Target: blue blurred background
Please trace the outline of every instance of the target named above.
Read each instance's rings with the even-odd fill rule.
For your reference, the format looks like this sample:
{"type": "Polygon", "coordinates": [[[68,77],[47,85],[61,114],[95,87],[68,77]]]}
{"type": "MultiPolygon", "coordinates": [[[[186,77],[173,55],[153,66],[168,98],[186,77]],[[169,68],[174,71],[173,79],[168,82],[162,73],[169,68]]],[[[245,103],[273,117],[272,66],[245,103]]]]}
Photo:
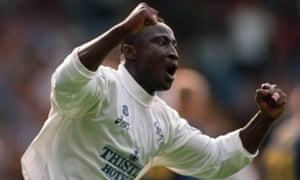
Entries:
{"type": "MultiPolygon", "coordinates": [[[[263,82],[270,82],[279,84],[284,91],[288,92],[300,82],[300,0],[191,0],[187,1],[177,0],[154,0],[145,2],[159,10],[161,16],[173,29],[178,40],[180,57],[180,66],[191,68],[202,73],[207,79],[211,87],[214,104],[220,108],[226,117],[230,117],[233,128],[239,127],[247,122],[256,111],[254,100],[255,89],[263,82]]],[[[120,21],[136,6],[137,1],[130,0],[0,0],[0,7],[0,163],[0,179],[22,179],[19,162],[20,156],[34,137],[38,132],[47,116],[49,109],[50,79],[52,73],[56,67],[73,48],[100,34],[111,26],[120,21]]],[[[113,65],[118,63],[118,50],[114,50],[106,60],[113,65]]],[[[282,118],[287,117],[287,112],[282,118]]]]}

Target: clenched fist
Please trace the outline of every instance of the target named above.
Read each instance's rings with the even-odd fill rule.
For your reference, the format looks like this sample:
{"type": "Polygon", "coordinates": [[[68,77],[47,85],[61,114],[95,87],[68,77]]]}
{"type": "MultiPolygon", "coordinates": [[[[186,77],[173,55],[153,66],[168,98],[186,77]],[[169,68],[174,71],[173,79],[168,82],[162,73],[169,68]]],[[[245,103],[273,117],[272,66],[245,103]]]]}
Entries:
{"type": "Polygon", "coordinates": [[[255,99],[259,109],[264,116],[272,120],[274,120],[279,117],[282,113],[284,111],[287,100],[286,94],[275,84],[265,83],[263,83],[260,88],[256,90],[256,94],[255,99]]]}

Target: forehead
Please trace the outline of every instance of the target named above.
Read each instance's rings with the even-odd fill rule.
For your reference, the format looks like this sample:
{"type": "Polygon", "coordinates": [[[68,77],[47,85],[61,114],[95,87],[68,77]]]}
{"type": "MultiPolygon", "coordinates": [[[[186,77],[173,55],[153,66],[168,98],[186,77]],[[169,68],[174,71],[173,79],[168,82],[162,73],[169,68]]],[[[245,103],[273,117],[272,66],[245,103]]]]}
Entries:
{"type": "Polygon", "coordinates": [[[147,37],[145,38],[149,37],[148,38],[160,36],[166,36],[170,38],[171,39],[175,39],[174,33],[171,28],[167,25],[163,23],[157,23],[156,25],[150,26],[144,29],[141,33],[142,37],[147,37]]]}

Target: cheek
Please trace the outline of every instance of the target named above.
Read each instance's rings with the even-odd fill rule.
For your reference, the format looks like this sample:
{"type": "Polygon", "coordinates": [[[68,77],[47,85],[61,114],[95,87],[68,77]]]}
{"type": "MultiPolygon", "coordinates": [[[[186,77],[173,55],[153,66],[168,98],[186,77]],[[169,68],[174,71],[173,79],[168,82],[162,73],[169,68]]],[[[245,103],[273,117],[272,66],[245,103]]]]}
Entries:
{"type": "Polygon", "coordinates": [[[155,59],[151,59],[153,60],[149,61],[149,64],[148,62],[146,69],[147,67],[149,72],[150,70],[153,74],[153,76],[159,76],[162,71],[163,65],[162,66],[162,61],[155,59]]]}
{"type": "Polygon", "coordinates": [[[139,55],[140,67],[140,69],[144,71],[152,74],[152,76],[158,76],[161,71],[163,67],[163,56],[162,56],[160,51],[159,51],[155,48],[151,47],[147,47],[148,49],[145,48],[139,55]]]}
{"type": "Polygon", "coordinates": [[[148,53],[144,53],[144,56],[140,57],[139,61],[141,62],[137,62],[141,64],[139,65],[142,66],[144,70],[151,69],[153,70],[157,68],[159,62],[158,59],[159,59],[154,53],[146,52],[148,53]]]}

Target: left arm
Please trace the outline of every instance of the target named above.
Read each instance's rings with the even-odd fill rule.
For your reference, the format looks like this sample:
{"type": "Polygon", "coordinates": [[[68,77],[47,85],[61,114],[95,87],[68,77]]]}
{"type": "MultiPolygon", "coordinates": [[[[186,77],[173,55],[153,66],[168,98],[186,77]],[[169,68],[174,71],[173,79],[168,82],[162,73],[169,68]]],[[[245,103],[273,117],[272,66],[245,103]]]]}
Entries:
{"type": "Polygon", "coordinates": [[[250,153],[254,153],[257,151],[269,130],[274,121],[281,115],[285,108],[286,100],[287,99],[285,94],[278,86],[274,84],[265,83],[262,84],[260,89],[257,89],[256,94],[256,102],[259,110],[245,127],[242,128],[240,132],[240,137],[243,145],[250,153]]]}
{"type": "MultiPolygon", "coordinates": [[[[257,154],[256,152],[272,124],[282,113],[285,107],[286,101],[286,95],[275,85],[267,84],[263,84],[261,88],[256,91],[256,101],[259,107],[259,111],[246,126],[239,130],[237,130],[217,138],[211,138],[197,131],[195,131],[186,124],[182,123],[177,124],[175,133],[171,135],[173,141],[168,146],[166,153],[154,160],[153,162],[158,162],[159,165],[167,166],[178,173],[201,178],[223,178],[233,174],[250,163],[257,154]]],[[[179,120],[175,122],[183,122],[179,120]]]]}

